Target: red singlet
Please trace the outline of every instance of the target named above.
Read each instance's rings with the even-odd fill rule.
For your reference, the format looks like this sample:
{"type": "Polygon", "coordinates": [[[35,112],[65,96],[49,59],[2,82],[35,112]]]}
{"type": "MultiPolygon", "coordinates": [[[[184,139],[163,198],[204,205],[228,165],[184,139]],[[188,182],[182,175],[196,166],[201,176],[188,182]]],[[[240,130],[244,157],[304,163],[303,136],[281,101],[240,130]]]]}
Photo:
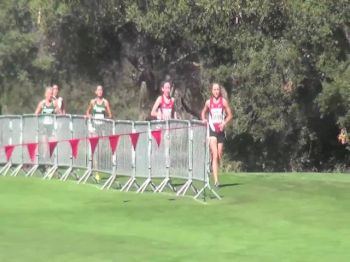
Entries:
{"type": "Polygon", "coordinates": [[[219,133],[223,131],[220,131],[220,124],[223,123],[225,115],[224,110],[223,99],[224,98],[220,97],[217,103],[214,103],[214,99],[212,98],[210,98],[209,109],[209,125],[212,131],[219,133]]]}

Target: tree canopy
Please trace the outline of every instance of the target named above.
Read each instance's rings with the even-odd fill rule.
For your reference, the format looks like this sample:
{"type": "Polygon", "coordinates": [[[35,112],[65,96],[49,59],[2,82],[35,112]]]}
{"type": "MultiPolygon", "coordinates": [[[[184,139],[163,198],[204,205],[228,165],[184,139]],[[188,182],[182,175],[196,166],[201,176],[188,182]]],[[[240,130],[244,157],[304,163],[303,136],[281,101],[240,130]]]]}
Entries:
{"type": "Polygon", "coordinates": [[[350,71],[349,67],[350,41],[350,4],[348,0],[331,1],[315,0],[157,0],[67,0],[61,1],[45,0],[1,0],[0,5],[0,110],[1,114],[18,113],[32,113],[43,92],[44,86],[58,83],[67,102],[68,112],[82,114],[85,110],[94,87],[98,84],[103,84],[116,118],[137,119],[141,115],[144,119],[159,91],[160,83],[168,76],[174,84],[174,92],[179,110],[185,118],[198,117],[212,81],[219,81],[224,87],[234,111],[234,122],[227,134],[227,161],[236,161],[243,170],[324,170],[345,169],[349,163],[349,147],[338,143],[337,136],[341,127],[350,128],[350,71]],[[141,95],[145,102],[140,106],[141,95]]]}

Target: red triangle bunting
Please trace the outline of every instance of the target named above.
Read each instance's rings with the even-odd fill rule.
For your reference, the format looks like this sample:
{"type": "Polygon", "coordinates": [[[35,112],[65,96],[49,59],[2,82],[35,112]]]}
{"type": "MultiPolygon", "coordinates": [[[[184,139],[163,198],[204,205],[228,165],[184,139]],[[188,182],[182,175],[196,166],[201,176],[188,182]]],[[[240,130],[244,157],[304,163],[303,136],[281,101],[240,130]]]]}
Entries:
{"type": "Polygon", "coordinates": [[[99,141],[99,137],[89,137],[89,139],[91,150],[92,155],[94,155],[95,150],[97,145],[99,141]]]}
{"type": "Polygon", "coordinates": [[[73,157],[76,159],[78,154],[78,145],[80,141],[80,139],[70,139],[69,141],[71,148],[73,157]]]}
{"type": "Polygon", "coordinates": [[[134,150],[136,150],[136,146],[138,141],[139,135],[139,133],[132,133],[130,134],[129,134],[131,141],[131,142],[133,146],[134,150]]]}
{"type": "Polygon", "coordinates": [[[5,148],[5,152],[7,161],[8,161],[10,160],[15,146],[13,145],[6,145],[5,148]]]}
{"type": "Polygon", "coordinates": [[[48,142],[49,146],[49,149],[50,157],[52,157],[52,155],[57,145],[58,141],[50,141],[48,142]]]}
{"type": "Polygon", "coordinates": [[[156,142],[159,148],[161,142],[162,134],[161,129],[157,129],[159,130],[155,130],[151,131],[151,133],[156,142]]]}
{"type": "Polygon", "coordinates": [[[119,135],[111,135],[110,137],[109,135],[109,140],[112,153],[113,154],[114,154],[117,148],[119,140],[119,135]]]}
{"type": "Polygon", "coordinates": [[[34,162],[36,154],[38,144],[36,143],[30,143],[26,145],[28,146],[27,147],[29,155],[29,156],[32,162],[34,162]]]}

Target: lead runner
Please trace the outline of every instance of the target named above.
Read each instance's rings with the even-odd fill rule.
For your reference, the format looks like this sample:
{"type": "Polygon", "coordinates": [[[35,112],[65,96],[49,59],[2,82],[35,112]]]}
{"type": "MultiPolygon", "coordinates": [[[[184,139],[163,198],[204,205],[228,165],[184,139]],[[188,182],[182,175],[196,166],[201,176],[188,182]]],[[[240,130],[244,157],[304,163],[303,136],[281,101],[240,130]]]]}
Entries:
{"type": "Polygon", "coordinates": [[[225,138],[224,128],[227,124],[233,117],[231,109],[226,99],[222,97],[220,84],[214,82],[211,87],[211,98],[207,100],[203,109],[201,115],[202,120],[209,125],[209,143],[211,154],[213,176],[214,180],[215,186],[219,186],[218,174],[219,168],[223,153],[223,145],[225,138]]]}

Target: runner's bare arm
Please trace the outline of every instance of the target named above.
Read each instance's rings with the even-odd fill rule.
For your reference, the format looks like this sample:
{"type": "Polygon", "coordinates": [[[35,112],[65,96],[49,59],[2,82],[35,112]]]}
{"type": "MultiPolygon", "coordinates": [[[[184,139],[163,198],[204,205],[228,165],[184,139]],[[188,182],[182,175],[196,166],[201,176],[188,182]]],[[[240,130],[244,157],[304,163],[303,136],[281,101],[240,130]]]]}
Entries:
{"type": "Polygon", "coordinates": [[[207,113],[209,109],[209,105],[207,104],[209,104],[209,100],[208,99],[205,103],[204,107],[201,113],[201,119],[203,122],[207,122],[207,113]]]}
{"type": "Polygon", "coordinates": [[[58,105],[57,101],[53,101],[53,102],[55,109],[55,113],[58,114],[62,114],[62,112],[58,105]]]}
{"type": "Polygon", "coordinates": [[[66,114],[65,108],[65,104],[63,98],[61,102],[62,103],[61,106],[61,114],[66,114]]]}
{"type": "Polygon", "coordinates": [[[151,115],[152,117],[156,117],[158,116],[158,112],[157,112],[161,102],[161,97],[159,96],[155,102],[151,111],[151,115]]]}
{"type": "Polygon", "coordinates": [[[42,101],[40,101],[37,106],[35,111],[35,115],[39,115],[41,113],[42,109],[42,101]]]}
{"type": "Polygon", "coordinates": [[[93,101],[92,99],[89,103],[88,109],[87,110],[85,116],[86,117],[90,118],[91,116],[91,111],[93,107],[93,101]]]}

